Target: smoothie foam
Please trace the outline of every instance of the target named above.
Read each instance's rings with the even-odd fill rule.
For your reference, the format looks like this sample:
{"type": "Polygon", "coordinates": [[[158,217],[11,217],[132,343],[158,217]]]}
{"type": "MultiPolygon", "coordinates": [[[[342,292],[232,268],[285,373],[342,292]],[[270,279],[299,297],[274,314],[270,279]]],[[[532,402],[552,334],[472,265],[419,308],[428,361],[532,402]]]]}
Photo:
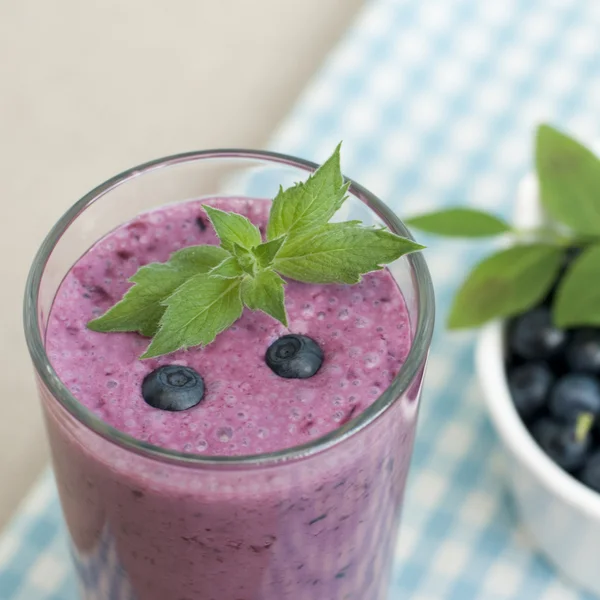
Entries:
{"type": "MultiPolygon", "coordinates": [[[[309,442],[356,417],[388,387],[404,361],[410,346],[410,325],[402,296],[388,270],[368,274],[355,286],[305,284],[292,281],[285,288],[290,331],[315,338],[325,353],[325,362],[317,375],[304,381],[279,378],[265,365],[264,356],[269,345],[288,330],[264,313],[245,310],[241,319],[204,349],[196,348],[149,360],[138,360],[149,340],[135,334],[104,334],[87,330],[86,323],[118,301],[129,287],[128,278],[143,264],[166,261],[172,252],[189,245],[219,243],[199,202],[187,202],[146,213],[108,235],[83,256],[68,274],[56,297],[49,323],[46,349],[55,370],[77,399],[108,423],[133,437],[165,448],[207,455],[246,455],[280,450],[309,442]],[[164,363],[191,366],[205,379],[206,395],[199,405],[186,411],[172,413],[156,410],[144,402],[140,390],[143,377],[164,363]]],[[[240,213],[263,227],[267,220],[270,203],[261,200],[219,199],[211,202],[215,207],[240,213]]]]}

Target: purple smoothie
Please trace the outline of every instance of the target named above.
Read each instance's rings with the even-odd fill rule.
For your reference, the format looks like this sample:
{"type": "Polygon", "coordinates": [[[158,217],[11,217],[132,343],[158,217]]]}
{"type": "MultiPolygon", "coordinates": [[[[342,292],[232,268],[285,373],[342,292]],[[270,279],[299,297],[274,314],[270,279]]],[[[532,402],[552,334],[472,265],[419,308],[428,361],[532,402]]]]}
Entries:
{"type": "MultiPolygon", "coordinates": [[[[292,281],[286,286],[286,307],[289,318],[289,330],[264,313],[246,310],[240,320],[205,349],[194,349],[140,362],[139,357],[149,340],[134,334],[102,334],[86,329],[86,323],[94,316],[102,313],[123,296],[130,284],[126,281],[142,264],[167,261],[172,252],[189,245],[219,243],[199,201],[167,207],[141,216],[97,243],[70,271],[57,294],[49,323],[47,352],[59,376],[80,401],[110,425],[141,440],[174,450],[212,455],[238,455],[270,452],[306,443],[334,429],[358,415],[388,387],[404,361],[410,346],[410,325],[402,296],[388,270],[368,274],[355,286],[305,284],[292,281]],[[206,396],[198,406],[183,412],[162,412],[145,403],[140,393],[143,377],[164,363],[191,366],[205,378],[206,396]],[[267,347],[280,336],[290,332],[305,334],[318,341],[326,357],[319,374],[307,380],[284,379],[274,374],[264,362],[267,347]]],[[[262,226],[268,220],[269,202],[228,199],[211,202],[219,208],[243,214],[262,226]]]]}
{"type": "MultiPolygon", "coordinates": [[[[62,414],[47,400],[46,409],[59,489],[74,546],[85,598],[164,600],[382,599],[414,434],[419,382],[381,418],[325,453],[274,468],[214,469],[161,463],[126,451],[83,429],[70,427],[62,414]]],[[[127,279],[144,263],[166,261],[172,252],[185,246],[218,242],[199,202],[187,202],[143,214],[98,242],[74,265],[58,290],[48,324],[46,347],[55,371],[79,401],[109,425],[144,442],[185,453],[219,456],[259,454],[305,444],[348,423],[371,405],[392,382],[410,349],[411,331],[403,297],[387,269],[365,276],[360,284],[348,286],[287,283],[286,294],[289,330],[265,314],[246,310],[240,320],[208,346],[140,362],[139,357],[149,340],[135,334],[101,334],[86,329],[86,323],[121,298],[129,286],[127,279]],[[207,394],[198,406],[183,412],[163,412],[146,405],[139,390],[144,376],[164,363],[191,366],[203,376],[207,394]],[[310,336],[320,344],[326,358],[320,371],[309,380],[286,380],[275,375],[264,362],[265,350],[275,339],[290,331],[310,336]]],[[[268,219],[268,201],[217,198],[210,204],[245,215],[262,228],[268,219]]]]}

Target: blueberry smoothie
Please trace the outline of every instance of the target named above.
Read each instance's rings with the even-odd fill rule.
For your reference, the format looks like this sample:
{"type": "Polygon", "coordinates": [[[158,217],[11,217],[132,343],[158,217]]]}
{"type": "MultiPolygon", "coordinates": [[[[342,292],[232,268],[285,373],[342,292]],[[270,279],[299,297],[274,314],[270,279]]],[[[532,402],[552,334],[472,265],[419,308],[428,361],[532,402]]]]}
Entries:
{"type": "MultiPolygon", "coordinates": [[[[117,600],[383,600],[412,447],[421,379],[420,374],[402,397],[368,425],[320,453],[262,464],[177,461],[130,451],[72,422],[42,389],[57,482],[71,538],[84,600],[107,598],[117,600]]],[[[104,334],[89,330],[85,324],[117,302],[131,285],[128,280],[142,264],[167,261],[172,252],[193,245],[219,243],[202,205],[206,204],[245,215],[264,232],[270,202],[243,198],[215,198],[169,205],[140,215],[97,242],[72,267],[58,289],[49,318],[45,340],[47,355],[59,378],[83,406],[108,425],[138,441],[142,447],[155,446],[192,456],[233,457],[273,453],[306,444],[339,429],[345,430],[389,388],[411,349],[412,333],[404,297],[387,269],[367,274],[357,285],[321,285],[287,281],[286,290],[287,328],[264,313],[245,309],[240,319],[208,345],[140,361],[149,340],[135,333],[104,334]],[[290,336],[316,344],[316,363],[310,377],[295,380],[279,375],[265,356],[290,336]],[[161,410],[159,373],[198,374],[189,386],[202,394],[184,410],[161,410]]]]}

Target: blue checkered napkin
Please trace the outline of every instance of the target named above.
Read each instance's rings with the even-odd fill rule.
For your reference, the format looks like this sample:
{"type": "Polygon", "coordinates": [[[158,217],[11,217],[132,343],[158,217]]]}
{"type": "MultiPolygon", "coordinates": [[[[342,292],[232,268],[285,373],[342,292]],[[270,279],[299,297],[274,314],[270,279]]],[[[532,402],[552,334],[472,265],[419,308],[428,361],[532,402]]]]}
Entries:
{"type": "MultiPolygon", "coordinates": [[[[323,160],[342,138],[344,170],[404,215],[454,203],[467,203],[509,214],[518,179],[530,166],[533,126],[543,120],[551,121],[590,141],[600,135],[600,2],[576,0],[377,0],[370,2],[280,128],[271,147],[316,160],[323,160]]],[[[402,530],[397,550],[391,600],[585,600],[589,598],[558,579],[554,571],[537,555],[517,522],[503,488],[499,449],[484,412],[473,374],[472,335],[447,335],[439,325],[432,352],[402,530]]],[[[52,479],[45,475],[0,541],[0,600],[70,600],[76,598],[52,479]]],[[[437,290],[440,323],[444,319],[455,286],[485,248],[423,238],[437,290]]]]}
{"type": "Polygon", "coordinates": [[[20,507],[19,511],[0,538],[0,600],[77,600],[76,586],[65,538],[58,499],[51,473],[47,472],[39,481],[20,507]]]}

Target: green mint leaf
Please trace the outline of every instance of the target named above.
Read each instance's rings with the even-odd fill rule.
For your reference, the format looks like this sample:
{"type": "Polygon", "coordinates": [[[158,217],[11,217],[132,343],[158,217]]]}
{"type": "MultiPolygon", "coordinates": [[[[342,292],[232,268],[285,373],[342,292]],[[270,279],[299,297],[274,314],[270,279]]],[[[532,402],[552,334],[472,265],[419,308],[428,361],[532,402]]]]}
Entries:
{"type": "Polygon", "coordinates": [[[241,316],[243,308],[240,291],[242,279],[225,279],[204,273],[192,277],[164,301],[166,309],[161,319],[159,329],[142,358],[150,358],[199,345],[206,345],[212,342],[218,334],[228,328],[241,316]]]}
{"type": "Polygon", "coordinates": [[[247,276],[243,279],[241,291],[244,304],[252,310],[260,310],[276,319],[287,327],[287,318],[284,300],[284,289],[285,281],[273,271],[268,269],[260,272],[254,277],[247,276]]]}
{"type": "Polygon", "coordinates": [[[581,255],[574,260],[561,280],[556,295],[553,306],[553,319],[558,327],[572,327],[584,325],[589,326],[600,326],[600,246],[596,245],[585,249],[581,255]]]}
{"type": "Polygon", "coordinates": [[[156,332],[165,308],[161,303],[191,276],[208,271],[228,256],[228,252],[217,246],[198,246],[183,249],[173,254],[168,263],[153,263],[142,267],[128,280],[135,284],[130,288],[121,300],[101,316],[87,323],[89,329],[99,332],[115,332],[136,331],[145,336],[152,337],[156,332]]]}
{"type": "Polygon", "coordinates": [[[567,225],[576,233],[587,235],[600,235],[600,161],[593,153],[578,142],[548,125],[541,125],[537,131],[536,150],[536,165],[540,188],[540,195],[543,206],[552,218],[567,225]]]}
{"type": "Polygon", "coordinates": [[[333,154],[321,167],[303,183],[298,183],[292,187],[285,190],[281,189],[272,203],[267,231],[267,240],[272,240],[291,233],[297,233],[320,226],[328,222],[342,205],[345,199],[349,184],[344,185],[340,167],[340,144],[333,154]]]}
{"type": "Polygon", "coordinates": [[[469,208],[457,207],[415,216],[405,220],[406,224],[417,229],[434,234],[455,237],[485,237],[499,235],[511,231],[510,225],[500,218],[487,212],[469,208]]]}
{"type": "Polygon", "coordinates": [[[274,259],[285,240],[285,236],[283,236],[270,241],[260,244],[253,249],[253,252],[257,259],[259,266],[264,268],[268,267],[272,264],[274,259]]]}
{"type": "Polygon", "coordinates": [[[381,269],[383,265],[394,261],[402,255],[424,248],[410,240],[397,236],[386,230],[358,226],[356,222],[326,224],[317,230],[289,237],[279,251],[273,263],[275,269],[283,275],[300,281],[314,283],[344,283],[351,284],[359,282],[362,274],[381,269]]]}
{"type": "Polygon", "coordinates": [[[242,247],[237,244],[234,244],[233,249],[234,255],[243,271],[249,275],[254,276],[256,270],[257,260],[253,252],[242,247]]]}
{"type": "Polygon", "coordinates": [[[260,232],[257,227],[253,224],[245,217],[236,213],[222,211],[208,205],[203,206],[220,240],[221,246],[228,251],[233,252],[234,243],[245,249],[249,250],[255,246],[259,245],[262,241],[260,232]]]}
{"type": "Polygon", "coordinates": [[[184,248],[175,252],[171,255],[167,264],[171,265],[189,276],[207,272],[214,267],[229,257],[229,252],[218,246],[212,245],[199,245],[184,248]]]}
{"type": "Polygon", "coordinates": [[[554,282],[561,264],[563,250],[560,247],[546,244],[531,244],[514,246],[487,257],[474,268],[455,296],[448,320],[448,326],[453,329],[477,327],[494,318],[510,316],[527,310],[542,300],[554,282]]]}
{"type": "Polygon", "coordinates": [[[243,275],[244,271],[240,265],[236,256],[230,256],[209,271],[210,276],[220,277],[228,279],[231,279],[239,277],[243,275]]]}

